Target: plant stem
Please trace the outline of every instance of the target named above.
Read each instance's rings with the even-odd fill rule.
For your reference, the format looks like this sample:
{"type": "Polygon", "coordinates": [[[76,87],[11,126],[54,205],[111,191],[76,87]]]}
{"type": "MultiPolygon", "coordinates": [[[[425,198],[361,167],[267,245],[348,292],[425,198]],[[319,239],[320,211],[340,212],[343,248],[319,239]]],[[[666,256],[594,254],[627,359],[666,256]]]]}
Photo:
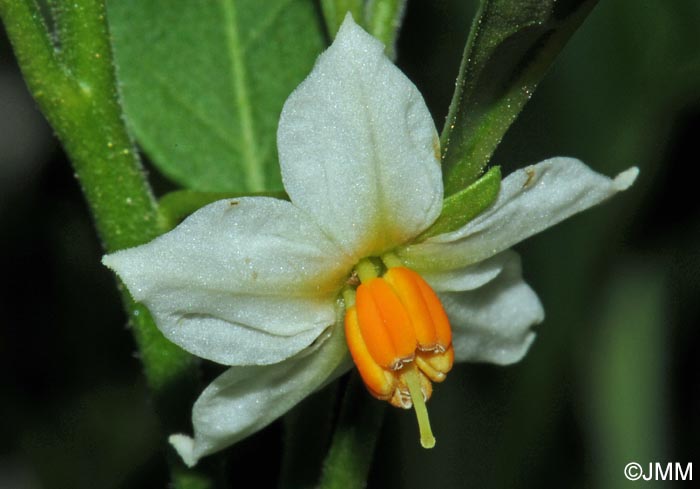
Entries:
{"type": "Polygon", "coordinates": [[[366,3],[365,12],[365,21],[368,28],[368,32],[385,44],[387,56],[392,59],[396,59],[396,52],[395,47],[398,31],[400,27],[405,6],[406,0],[371,0],[366,3]]]}
{"type": "MultiPolygon", "coordinates": [[[[68,154],[88,204],[104,249],[109,252],[147,242],[163,232],[164,226],[132,140],[125,126],[113,67],[104,0],[65,1],[57,0],[52,2],[60,51],[54,46],[42,14],[35,0],[0,0],[0,13],[28,87],[68,154]]],[[[148,383],[154,393],[164,429],[168,431],[189,429],[189,410],[192,399],[199,389],[197,368],[193,357],[165,339],[157,329],[146,309],[134,303],[125,288],[119,287],[139,351],[148,383]]],[[[174,480],[176,487],[194,487],[174,480]]],[[[195,487],[209,487],[206,483],[195,487]]]]}
{"type": "Polygon", "coordinates": [[[345,394],[337,428],[333,437],[330,449],[324,464],[324,468],[319,486],[320,489],[360,489],[365,487],[379,431],[383,418],[386,403],[376,400],[369,395],[357,373],[353,372],[345,394]]]}
{"type": "Polygon", "coordinates": [[[278,489],[313,489],[317,487],[319,472],[329,445],[335,418],[334,414],[337,398],[340,390],[337,382],[333,382],[303,401],[284,416],[284,450],[279,481],[278,489]]]}
{"type": "Polygon", "coordinates": [[[160,233],[156,205],[132,142],[124,126],[114,77],[103,0],[87,0],[73,6],[73,2],[57,2],[59,40],[62,46],[60,56],[52,44],[45,24],[35,0],[0,0],[0,11],[28,87],[69,155],[93,215],[98,232],[106,250],[111,251],[136,245],[152,239],[160,233]],[[81,29],[68,35],[69,26],[80,25],[81,29]]]}

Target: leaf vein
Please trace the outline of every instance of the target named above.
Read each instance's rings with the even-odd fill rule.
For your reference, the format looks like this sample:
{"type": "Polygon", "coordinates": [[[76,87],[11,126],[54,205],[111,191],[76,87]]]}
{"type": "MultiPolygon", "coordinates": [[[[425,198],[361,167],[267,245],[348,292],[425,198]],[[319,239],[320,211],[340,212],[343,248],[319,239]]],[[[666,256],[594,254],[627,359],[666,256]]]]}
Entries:
{"type": "Polygon", "coordinates": [[[255,44],[262,34],[268,30],[285,10],[289,7],[293,0],[283,0],[278,3],[276,7],[259,25],[255,30],[251,32],[244,44],[242,50],[245,51],[251,46],[255,44]]]}
{"type": "Polygon", "coordinates": [[[223,11],[224,29],[231,69],[231,76],[233,84],[234,103],[240,119],[242,142],[241,150],[244,168],[246,168],[246,186],[249,191],[262,191],[265,187],[264,169],[258,151],[258,143],[254,124],[244,57],[244,51],[239,36],[239,25],[234,0],[221,0],[220,4],[223,11]]]}

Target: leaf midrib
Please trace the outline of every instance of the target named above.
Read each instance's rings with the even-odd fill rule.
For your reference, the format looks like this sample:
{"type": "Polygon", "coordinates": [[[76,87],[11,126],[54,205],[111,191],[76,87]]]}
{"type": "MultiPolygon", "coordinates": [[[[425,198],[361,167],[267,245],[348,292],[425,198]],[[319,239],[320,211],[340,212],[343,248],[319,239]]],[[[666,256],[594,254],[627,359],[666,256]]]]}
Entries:
{"type": "Polygon", "coordinates": [[[227,52],[229,57],[234,98],[234,105],[238,111],[241,129],[242,143],[241,151],[242,159],[242,165],[246,170],[246,188],[250,191],[263,191],[265,187],[265,181],[263,163],[257,150],[259,148],[254,125],[252,107],[250,101],[248,82],[243,51],[238,33],[239,25],[234,0],[219,0],[223,12],[224,30],[226,38],[227,52]]]}

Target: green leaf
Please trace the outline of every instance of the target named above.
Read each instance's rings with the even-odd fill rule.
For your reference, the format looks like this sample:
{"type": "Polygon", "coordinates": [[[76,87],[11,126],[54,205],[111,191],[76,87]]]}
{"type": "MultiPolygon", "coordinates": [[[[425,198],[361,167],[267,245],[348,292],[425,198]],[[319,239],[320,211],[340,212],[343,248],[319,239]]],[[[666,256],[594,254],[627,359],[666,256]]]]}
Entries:
{"type": "Polygon", "coordinates": [[[391,59],[395,59],[396,54],[395,49],[396,40],[405,7],[406,0],[369,0],[366,5],[365,15],[368,32],[385,44],[387,54],[391,59]]]}
{"type": "Polygon", "coordinates": [[[474,182],[486,166],[504,134],[520,112],[558,53],[598,0],[483,0],[474,21],[464,53],[457,81],[457,86],[441,138],[446,195],[452,195],[474,182]]]}
{"type": "Polygon", "coordinates": [[[308,73],[324,45],[324,38],[311,0],[216,0],[202,1],[180,0],[108,0],[108,11],[117,68],[127,120],[138,141],[159,169],[168,176],[186,187],[200,191],[245,192],[281,189],[281,179],[278,165],[275,138],[279,114],[286,98],[308,73]]]}
{"type": "Polygon", "coordinates": [[[289,200],[287,194],[281,191],[273,192],[260,192],[253,195],[228,192],[201,192],[189,190],[179,190],[165,194],[160,200],[159,205],[160,213],[166,229],[171,229],[178,225],[182,220],[197,210],[218,200],[231,199],[254,196],[263,197],[271,197],[285,200],[289,200]]]}
{"type": "Polygon", "coordinates": [[[442,213],[431,227],[422,234],[418,239],[426,239],[432,236],[457,230],[487,209],[497,198],[500,188],[501,176],[500,167],[493,167],[478,180],[463,190],[444,199],[442,213]]]}
{"type": "Polygon", "coordinates": [[[386,46],[386,55],[395,60],[395,43],[405,7],[406,0],[321,0],[320,5],[330,39],[334,38],[348,12],[352,14],[353,18],[357,24],[363,27],[366,31],[379,40],[386,46]]]}
{"type": "Polygon", "coordinates": [[[334,39],[348,11],[352,14],[353,18],[359,25],[363,25],[363,0],[320,0],[321,8],[326,25],[327,30],[330,37],[334,39]]]}

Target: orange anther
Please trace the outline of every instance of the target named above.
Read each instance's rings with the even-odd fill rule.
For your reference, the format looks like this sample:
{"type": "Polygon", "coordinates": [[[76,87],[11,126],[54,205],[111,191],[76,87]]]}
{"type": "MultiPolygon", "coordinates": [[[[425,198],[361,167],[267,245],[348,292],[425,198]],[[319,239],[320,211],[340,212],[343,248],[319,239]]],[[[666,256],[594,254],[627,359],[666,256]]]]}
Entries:
{"type": "Polygon", "coordinates": [[[354,362],[366,386],[372,395],[380,399],[385,400],[389,399],[394,395],[396,380],[392,373],[382,368],[378,365],[370,354],[360,332],[356,307],[352,307],[347,310],[345,318],[345,330],[347,343],[354,362]]]}
{"type": "Polygon", "coordinates": [[[437,344],[440,350],[445,351],[451,344],[451,329],[449,320],[440,300],[432,288],[416,272],[410,271],[415,275],[417,284],[421,292],[423,299],[428,307],[437,338],[437,344]]]}
{"type": "Polygon", "coordinates": [[[418,282],[423,280],[418,274],[404,267],[396,267],[388,270],[384,278],[392,287],[400,299],[411,319],[419,348],[432,350],[437,347],[437,335],[429,309],[418,282]]]}
{"type": "Polygon", "coordinates": [[[376,363],[385,367],[389,366],[395,361],[396,357],[395,349],[388,333],[384,327],[383,321],[369,289],[362,284],[357,290],[356,297],[356,307],[360,332],[365,345],[376,363]]]}
{"type": "Polygon", "coordinates": [[[451,345],[445,352],[420,352],[416,357],[416,364],[421,372],[434,382],[441,382],[446,378],[446,374],[451,370],[454,359],[454,350],[451,345]]]}
{"type": "Polygon", "coordinates": [[[379,365],[385,368],[394,369],[400,368],[403,363],[412,359],[416,351],[417,343],[410,316],[392,287],[383,278],[375,278],[360,285],[357,290],[356,305],[360,330],[369,351],[379,365]]]}
{"type": "Polygon", "coordinates": [[[384,278],[393,287],[406,309],[412,320],[419,348],[424,351],[445,351],[451,343],[451,331],[448,318],[437,295],[419,274],[414,271],[404,267],[395,267],[388,270],[384,278]]]}

